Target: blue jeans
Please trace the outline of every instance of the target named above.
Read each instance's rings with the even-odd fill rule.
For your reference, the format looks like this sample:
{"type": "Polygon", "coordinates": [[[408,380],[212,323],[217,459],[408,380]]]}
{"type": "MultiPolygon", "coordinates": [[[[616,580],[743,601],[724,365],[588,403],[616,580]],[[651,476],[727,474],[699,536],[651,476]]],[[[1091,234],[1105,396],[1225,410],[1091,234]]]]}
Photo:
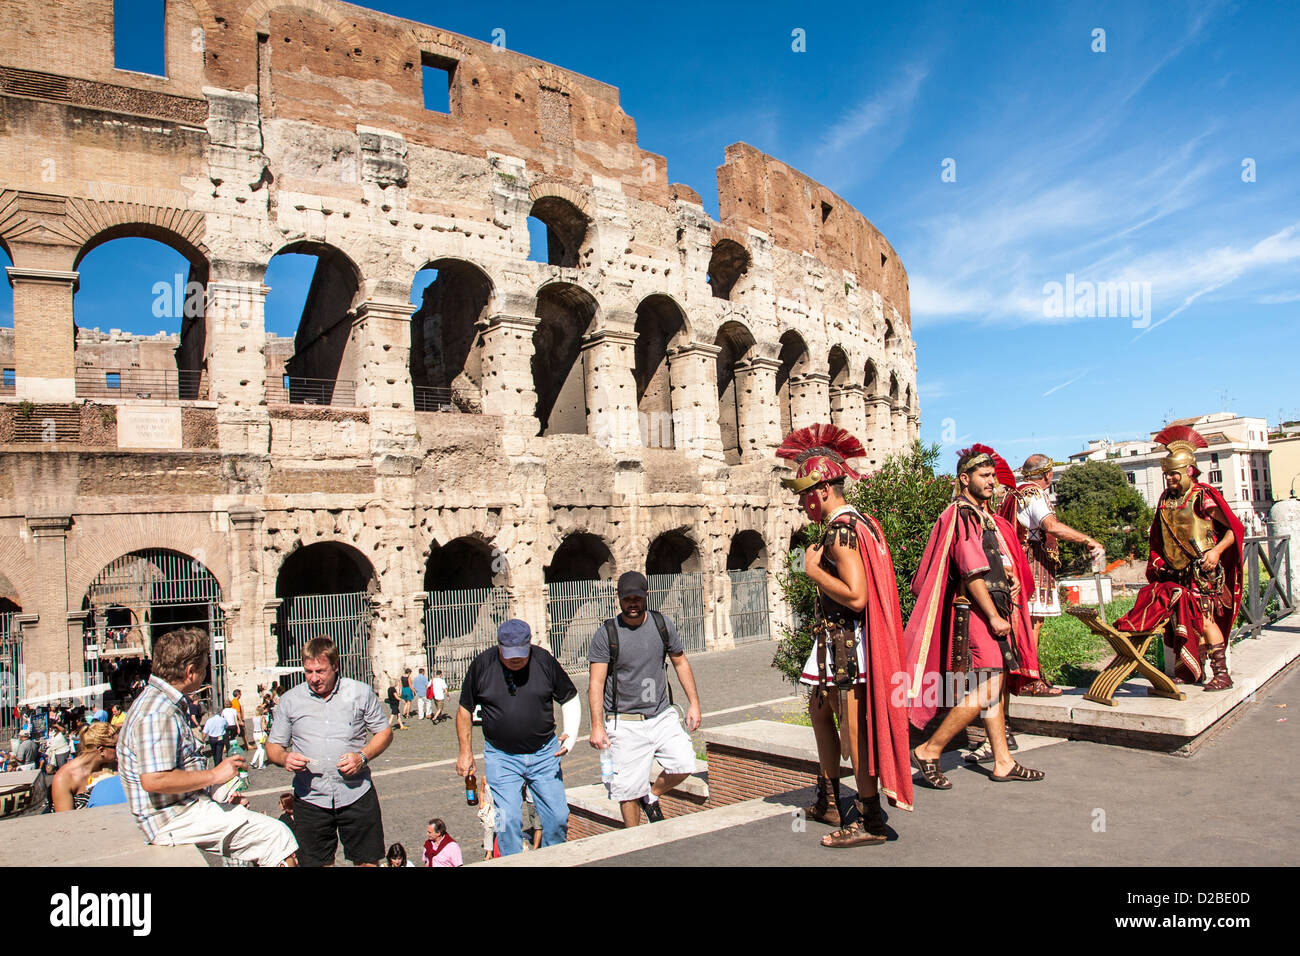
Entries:
{"type": "Polygon", "coordinates": [[[510,754],[497,749],[485,740],[484,747],[485,775],[496,811],[497,842],[502,856],[520,853],[522,844],[522,787],[526,783],[533,798],[542,832],[542,847],[566,842],[569,811],[562,776],[561,759],[554,754],[561,746],[553,735],[544,746],[532,754],[510,754]]]}

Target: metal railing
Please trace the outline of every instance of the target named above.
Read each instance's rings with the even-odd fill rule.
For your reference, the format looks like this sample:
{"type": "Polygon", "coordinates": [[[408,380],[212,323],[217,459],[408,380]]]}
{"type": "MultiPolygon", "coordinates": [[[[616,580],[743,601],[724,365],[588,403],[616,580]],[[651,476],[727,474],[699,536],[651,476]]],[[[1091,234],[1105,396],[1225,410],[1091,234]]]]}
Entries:
{"type": "Polygon", "coordinates": [[[91,366],[77,366],[75,370],[75,393],[78,398],[95,398],[173,401],[191,401],[205,399],[207,391],[202,370],[176,370],[91,366]]]}
{"type": "Polygon", "coordinates": [[[731,582],[731,598],[730,621],[734,644],[739,645],[754,642],[771,640],[771,633],[768,600],[768,577],[766,569],[759,569],[727,572],[731,582]]]}
{"type": "Polygon", "coordinates": [[[14,712],[17,704],[22,697],[25,684],[21,631],[15,619],[16,613],[0,613],[0,746],[6,745],[9,737],[16,734],[17,722],[14,712]]]}
{"type": "MultiPolygon", "coordinates": [[[[312,638],[323,636],[333,639],[340,656],[340,674],[373,687],[374,678],[370,650],[370,625],[373,614],[368,595],[364,592],[298,596],[287,600],[281,605],[277,618],[278,663],[282,666],[301,667],[303,646],[312,638]]],[[[281,687],[288,689],[305,679],[300,672],[279,677],[281,687]]]]}
{"type": "Polygon", "coordinates": [[[546,586],[547,610],[547,628],[552,654],[566,667],[585,668],[587,654],[591,639],[603,621],[619,613],[615,582],[611,580],[581,580],[577,581],[551,583],[546,586]]]}
{"type": "Polygon", "coordinates": [[[706,646],[704,625],[705,621],[703,586],[703,575],[699,573],[681,573],[677,574],[648,575],[649,588],[648,601],[649,608],[660,611],[664,616],[672,619],[685,651],[704,651],[706,646]]]}
{"type": "Polygon", "coordinates": [[[428,412],[448,412],[481,413],[482,407],[480,395],[477,389],[449,387],[413,386],[415,411],[428,412]]]}
{"type": "Polygon", "coordinates": [[[356,382],[349,380],[321,379],[284,376],[279,379],[267,378],[266,395],[268,403],[356,407],[356,382]]]}
{"type": "Polygon", "coordinates": [[[431,678],[440,669],[450,689],[459,687],[470,664],[477,655],[496,645],[498,626],[512,616],[512,604],[508,591],[501,587],[430,592],[423,619],[428,674],[431,678]]]}
{"type": "Polygon", "coordinates": [[[1243,585],[1243,600],[1239,623],[1233,630],[1232,640],[1258,636],[1259,631],[1295,608],[1292,586],[1292,571],[1290,559],[1289,536],[1249,536],[1244,539],[1244,570],[1246,579],[1243,585]],[[1266,581],[1261,581],[1261,570],[1269,576],[1266,581]]]}

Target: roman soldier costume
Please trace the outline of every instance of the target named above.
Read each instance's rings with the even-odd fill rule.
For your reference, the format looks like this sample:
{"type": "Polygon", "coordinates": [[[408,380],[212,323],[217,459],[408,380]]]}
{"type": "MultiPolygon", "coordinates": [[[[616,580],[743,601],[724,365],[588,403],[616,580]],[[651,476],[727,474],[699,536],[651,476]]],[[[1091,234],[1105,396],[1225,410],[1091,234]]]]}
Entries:
{"type": "MultiPolygon", "coordinates": [[[[848,609],[818,589],[814,624],[815,644],[802,671],[800,682],[813,688],[812,693],[826,695],[831,688],[854,689],[864,700],[866,722],[861,729],[868,775],[878,778],[881,792],[897,807],[912,810],[912,778],[909,761],[906,710],[893,693],[893,676],[901,671],[903,629],[891,554],[880,523],[846,504],[825,517],[823,544],[833,543],[857,550],[862,560],[867,583],[867,602],[863,611],[848,609]]],[[[798,494],[841,479],[861,477],[846,461],[866,454],[859,441],[842,428],[823,423],[796,430],[787,436],[776,454],[795,463],[796,477],[781,480],[785,487],[798,494]]],[[[818,776],[818,800],[808,811],[813,818],[838,823],[839,781],[818,776]]],[[[821,568],[836,577],[840,577],[829,547],[822,551],[821,568]]]]}
{"type": "Polygon", "coordinates": [[[1161,464],[1163,473],[1180,475],[1180,483],[1162,493],[1150,531],[1147,583],[1140,591],[1134,608],[1114,625],[1121,631],[1140,632],[1164,628],[1164,642],[1176,653],[1175,681],[1201,682],[1207,657],[1215,675],[1204,687],[1212,692],[1233,687],[1226,665],[1227,642],[1241,604],[1244,527],[1216,488],[1199,482],[1194,451],[1208,447],[1206,440],[1189,426],[1170,426],[1154,437],[1169,452],[1161,464]],[[1201,563],[1207,554],[1219,544],[1228,531],[1233,535],[1232,545],[1222,552],[1218,565],[1207,571],[1201,563]],[[1214,620],[1224,640],[1217,645],[1205,644],[1205,620],[1214,620]]]}
{"type": "MultiPolygon", "coordinates": [[[[960,494],[939,517],[931,531],[923,557],[910,586],[917,599],[906,629],[910,723],[923,729],[936,714],[945,688],[972,672],[1006,670],[1034,678],[1039,677],[1026,598],[1034,580],[1013,526],[1001,517],[972,503],[960,494]],[[977,574],[983,578],[1000,616],[1012,624],[1010,637],[999,640],[968,596],[968,580],[977,574]],[[1013,600],[1013,583],[1020,586],[1013,600]]],[[[960,453],[959,470],[964,473],[986,465],[998,466],[999,459],[993,449],[978,444],[960,453]]]]}

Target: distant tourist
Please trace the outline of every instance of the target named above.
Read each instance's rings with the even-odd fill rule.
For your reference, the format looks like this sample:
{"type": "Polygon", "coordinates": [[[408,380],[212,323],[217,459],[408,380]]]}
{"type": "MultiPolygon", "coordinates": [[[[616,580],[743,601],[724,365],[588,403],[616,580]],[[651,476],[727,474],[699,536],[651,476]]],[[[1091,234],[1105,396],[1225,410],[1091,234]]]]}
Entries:
{"type": "Polygon", "coordinates": [[[386,855],[385,866],[390,867],[414,867],[415,865],[408,860],[407,852],[402,844],[398,843],[394,843],[389,847],[386,855]]]}
{"type": "Polygon", "coordinates": [[[458,867],[463,865],[462,854],[458,844],[450,835],[443,820],[439,818],[433,818],[427,826],[423,857],[425,867],[458,867]]]}
{"type": "Polygon", "coordinates": [[[106,769],[115,769],[117,765],[116,747],[118,731],[109,724],[98,722],[89,726],[82,734],[80,752],[76,758],[64,764],[54,777],[50,785],[51,808],[53,812],[66,812],[86,806],[90,798],[90,782],[92,777],[106,769]]]}

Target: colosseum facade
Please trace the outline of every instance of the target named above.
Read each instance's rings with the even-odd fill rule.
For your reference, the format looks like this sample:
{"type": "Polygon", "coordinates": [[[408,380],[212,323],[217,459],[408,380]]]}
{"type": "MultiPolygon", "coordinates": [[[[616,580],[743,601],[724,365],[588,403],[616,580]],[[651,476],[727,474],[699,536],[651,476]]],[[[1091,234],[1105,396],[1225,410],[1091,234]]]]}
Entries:
{"type": "Polygon", "coordinates": [[[659,597],[702,649],[765,638],[784,614],[772,573],[801,523],[773,453],[786,429],[829,419],[863,438],[870,466],[919,435],[906,271],[888,241],[855,208],[807,176],[741,142],[727,147],[717,174],[719,221],[707,214],[696,189],[670,181],[665,158],[642,149],[615,87],[490,44],[330,0],[167,0],[164,77],[114,68],[112,0],[9,0],[0,34],[0,234],[14,300],[13,330],[0,337],[0,581],[8,680],[98,679],[165,627],[194,620],[217,635],[214,676],[230,688],[269,682],[311,632],[343,640],[349,669],[384,682],[425,661],[455,669],[504,613],[524,617],[565,659],[576,660],[609,599],[610,579],[631,568],[651,572],[659,597]],[[78,265],[95,247],[127,236],[157,239],[190,263],[173,330],[159,338],[77,327],[78,265]],[[264,315],[267,264],[284,252],[317,257],[296,335],[268,336],[264,315]],[[447,83],[445,109],[426,108],[424,83],[447,83]],[[529,217],[545,224],[546,250],[530,248],[529,217]],[[417,272],[435,279],[412,297],[417,272]]]}

